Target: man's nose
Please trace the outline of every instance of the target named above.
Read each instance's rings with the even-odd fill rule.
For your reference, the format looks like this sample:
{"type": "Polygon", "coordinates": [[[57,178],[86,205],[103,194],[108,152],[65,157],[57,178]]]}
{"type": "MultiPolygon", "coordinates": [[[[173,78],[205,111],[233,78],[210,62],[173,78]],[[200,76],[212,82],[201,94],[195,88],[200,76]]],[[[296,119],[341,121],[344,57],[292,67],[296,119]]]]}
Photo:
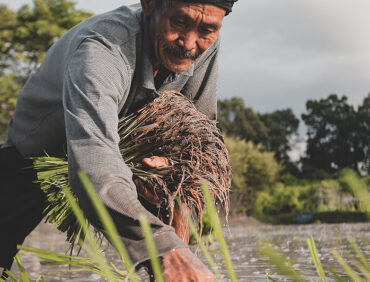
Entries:
{"type": "Polygon", "coordinates": [[[179,38],[178,43],[181,47],[183,47],[185,51],[196,51],[197,49],[197,43],[198,37],[196,33],[197,32],[190,31],[185,33],[179,38]]]}

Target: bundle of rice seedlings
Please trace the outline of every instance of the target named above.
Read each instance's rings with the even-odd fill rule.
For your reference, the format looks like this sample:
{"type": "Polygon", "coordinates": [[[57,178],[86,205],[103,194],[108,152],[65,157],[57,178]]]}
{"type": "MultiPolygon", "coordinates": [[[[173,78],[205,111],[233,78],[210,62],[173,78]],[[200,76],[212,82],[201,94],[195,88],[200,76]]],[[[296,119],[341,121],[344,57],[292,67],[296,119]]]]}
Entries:
{"type": "MultiPolygon", "coordinates": [[[[231,183],[231,171],[228,153],[223,138],[214,121],[210,120],[203,114],[197,110],[191,101],[178,92],[170,91],[163,93],[136,113],[130,115],[120,120],[118,130],[120,138],[119,146],[123,159],[133,172],[134,176],[142,181],[151,193],[157,195],[159,200],[161,219],[168,224],[172,224],[173,212],[177,197],[184,204],[192,208],[198,219],[201,228],[202,211],[206,207],[201,185],[204,180],[210,189],[213,200],[224,206],[227,214],[229,210],[229,190],[231,183]],[[169,161],[169,166],[164,168],[151,168],[141,161],[152,156],[166,157],[169,161]]],[[[67,159],[53,158],[49,156],[35,159],[35,166],[43,190],[47,195],[49,204],[46,210],[46,220],[57,225],[59,230],[67,233],[67,240],[73,244],[76,240],[81,237],[80,228],[63,196],[62,189],[68,189],[68,174],[67,159]]]]}

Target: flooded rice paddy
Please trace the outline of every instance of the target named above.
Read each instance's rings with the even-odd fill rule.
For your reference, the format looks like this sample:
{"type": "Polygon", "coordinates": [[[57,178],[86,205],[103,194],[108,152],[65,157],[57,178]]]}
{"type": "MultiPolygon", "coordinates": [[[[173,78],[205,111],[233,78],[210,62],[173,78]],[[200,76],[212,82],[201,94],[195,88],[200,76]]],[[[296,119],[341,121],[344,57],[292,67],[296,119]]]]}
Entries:
{"type": "MultiPolygon", "coordinates": [[[[370,223],[338,224],[288,225],[271,225],[238,223],[225,229],[225,234],[231,254],[238,281],[267,281],[266,272],[270,273],[276,279],[280,281],[289,281],[278,275],[275,269],[263,258],[258,254],[257,247],[258,243],[262,241],[270,242],[283,252],[291,261],[295,269],[299,270],[309,280],[319,281],[305,240],[313,234],[318,249],[319,257],[323,263],[324,269],[328,266],[340,269],[340,267],[331,254],[331,249],[336,249],[344,257],[348,257],[351,247],[346,238],[351,237],[356,240],[366,258],[370,259],[370,251],[368,243],[370,239],[370,223]]],[[[67,270],[66,266],[40,266],[39,260],[33,256],[22,256],[21,260],[33,280],[42,274],[46,281],[105,281],[96,275],[85,272],[75,274],[57,273],[62,270],[67,270]]],[[[64,253],[68,247],[64,240],[64,235],[56,232],[53,227],[46,225],[40,225],[26,240],[25,245],[64,253]]],[[[223,258],[215,243],[208,248],[214,258],[221,273],[228,282],[227,273],[223,264],[223,258]]],[[[120,266],[119,261],[112,248],[108,247],[105,251],[115,265],[120,266]]],[[[195,246],[191,248],[202,258],[201,250],[195,246]]],[[[147,280],[145,273],[140,272],[143,281],[147,280]]],[[[18,270],[14,266],[12,271],[19,276],[18,270]]],[[[330,277],[330,273],[325,274],[330,277]]],[[[328,281],[334,281],[329,278],[328,281]]]]}

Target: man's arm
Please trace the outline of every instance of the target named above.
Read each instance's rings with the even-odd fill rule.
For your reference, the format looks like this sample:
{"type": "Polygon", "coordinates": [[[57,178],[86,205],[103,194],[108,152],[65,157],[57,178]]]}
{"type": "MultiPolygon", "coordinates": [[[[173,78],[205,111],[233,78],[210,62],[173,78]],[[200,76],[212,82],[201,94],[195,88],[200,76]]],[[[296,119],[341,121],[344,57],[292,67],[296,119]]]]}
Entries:
{"type": "Polygon", "coordinates": [[[138,219],[139,215],[144,214],[148,219],[152,227],[155,242],[160,256],[173,249],[187,247],[184,243],[177,237],[172,228],[162,222],[146,210],[140,203],[137,198],[136,188],[132,180],[132,173],[122,159],[119,149],[119,137],[117,132],[118,122],[118,105],[121,100],[126,87],[130,84],[129,73],[126,67],[125,62],[118,50],[98,39],[86,39],[75,52],[69,63],[65,77],[63,93],[63,104],[65,112],[66,133],[69,162],[69,175],[71,187],[77,195],[87,218],[99,229],[100,225],[88,200],[77,175],[79,169],[85,171],[94,185],[103,202],[109,209],[124,243],[133,259],[134,264],[139,263],[149,258],[138,219]]]}

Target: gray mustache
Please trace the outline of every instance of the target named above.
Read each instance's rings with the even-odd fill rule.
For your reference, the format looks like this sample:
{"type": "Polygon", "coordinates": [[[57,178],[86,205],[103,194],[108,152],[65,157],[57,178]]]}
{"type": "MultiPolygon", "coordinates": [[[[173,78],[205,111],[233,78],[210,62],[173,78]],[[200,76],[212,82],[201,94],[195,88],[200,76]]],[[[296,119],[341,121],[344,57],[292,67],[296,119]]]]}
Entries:
{"type": "Polygon", "coordinates": [[[177,57],[183,58],[186,59],[191,59],[195,61],[201,54],[200,52],[192,53],[191,51],[187,51],[183,49],[183,47],[178,46],[174,47],[170,46],[164,46],[163,49],[166,52],[177,57]]]}

